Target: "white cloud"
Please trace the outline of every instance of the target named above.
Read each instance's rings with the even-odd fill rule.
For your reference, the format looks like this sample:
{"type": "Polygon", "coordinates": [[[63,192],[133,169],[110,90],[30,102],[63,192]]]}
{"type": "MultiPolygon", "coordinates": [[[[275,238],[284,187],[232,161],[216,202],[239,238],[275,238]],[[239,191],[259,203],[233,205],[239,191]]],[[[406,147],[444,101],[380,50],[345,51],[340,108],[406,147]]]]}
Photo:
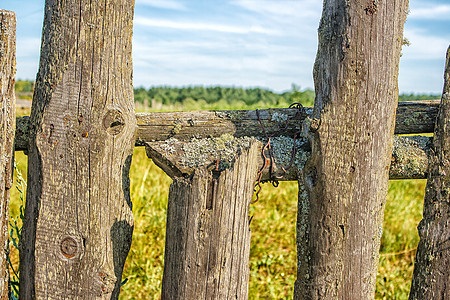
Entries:
{"type": "Polygon", "coordinates": [[[288,89],[293,82],[300,84],[304,87],[312,87],[312,68],[315,53],[307,53],[308,49],[302,49],[298,46],[278,45],[270,45],[264,42],[255,40],[247,41],[246,38],[229,40],[225,38],[219,40],[192,41],[188,40],[166,41],[157,41],[150,43],[140,40],[134,41],[133,48],[135,75],[135,84],[144,86],[169,84],[174,85],[183,85],[200,84],[211,85],[216,84],[242,86],[265,86],[280,91],[288,89]],[[308,70],[306,73],[301,70],[308,70]]]}
{"type": "Polygon", "coordinates": [[[233,4],[244,8],[248,10],[267,16],[271,16],[297,18],[309,18],[316,19],[320,17],[322,7],[323,3],[321,0],[300,0],[302,1],[284,0],[277,1],[269,0],[262,0],[258,1],[250,0],[237,0],[232,2],[233,4]]]}
{"type": "Polygon", "coordinates": [[[266,28],[272,28],[278,31],[282,35],[292,38],[292,40],[297,39],[315,41],[317,37],[317,27],[318,29],[323,4],[321,0],[281,0],[277,1],[271,0],[261,0],[257,1],[249,0],[235,0],[230,3],[236,6],[238,10],[242,11],[248,21],[266,28]]]}
{"type": "Polygon", "coordinates": [[[186,9],[185,5],[175,0],[136,0],[136,5],[146,5],[155,7],[160,8],[176,10],[186,10],[186,9]]]}
{"type": "Polygon", "coordinates": [[[418,59],[422,60],[431,59],[443,59],[445,55],[449,42],[448,36],[444,37],[434,36],[423,30],[419,29],[405,29],[404,35],[412,44],[408,47],[404,47],[402,51],[404,55],[404,59],[418,59]]]}
{"type": "Polygon", "coordinates": [[[445,4],[443,5],[435,5],[430,7],[428,4],[426,7],[411,8],[411,11],[407,18],[415,19],[419,19],[440,20],[450,20],[450,5],[445,4]]]}
{"type": "Polygon", "coordinates": [[[223,24],[218,24],[190,21],[174,21],[170,20],[156,19],[146,18],[141,16],[137,16],[134,21],[134,25],[139,25],[153,27],[158,27],[182,30],[207,31],[223,32],[226,33],[243,34],[256,33],[272,35],[278,34],[278,32],[274,30],[267,29],[259,26],[239,26],[223,24]]]}

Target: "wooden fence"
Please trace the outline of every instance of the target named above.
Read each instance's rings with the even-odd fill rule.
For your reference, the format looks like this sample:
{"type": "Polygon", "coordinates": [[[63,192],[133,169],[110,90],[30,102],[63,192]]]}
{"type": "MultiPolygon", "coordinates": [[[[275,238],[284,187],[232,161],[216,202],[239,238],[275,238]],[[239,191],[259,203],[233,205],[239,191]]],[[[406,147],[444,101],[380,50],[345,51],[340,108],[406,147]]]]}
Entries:
{"type": "MultiPolygon", "coordinates": [[[[248,111],[186,112],[134,114],[131,45],[134,0],[95,2],[57,0],[46,2],[40,65],[35,87],[31,116],[15,119],[14,100],[15,46],[15,14],[0,10],[1,140],[0,148],[1,242],[6,250],[7,241],[8,207],[13,150],[24,150],[28,156],[28,187],[20,253],[20,299],[48,298],[60,299],[118,298],[123,267],[131,244],[133,225],[128,175],[134,146],[145,146],[148,156],[174,180],[169,193],[162,299],[247,299],[248,289],[250,237],[248,207],[254,196],[254,183],[263,180],[297,180],[299,184],[299,209],[297,225],[298,271],[294,299],[373,299],[387,183],[389,178],[429,178],[423,220],[420,225],[420,241],[410,299],[444,299],[448,296],[449,258],[448,161],[446,157],[448,129],[449,75],[447,54],[446,82],[441,107],[437,101],[400,103],[396,112],[397,72],[407,1],[364,5],[356,1],[326,0],[319,32],[320,44],[315,68],[316,100],[314,109],[291,108],[248,111]],[[414,134],[435,131],[436,139],[418,136],[393,136],[395,122],[395,134],[414,134]]],[[[2,300],[8,297],[6,253],[2,253],[0,287],[2,300]]]]}

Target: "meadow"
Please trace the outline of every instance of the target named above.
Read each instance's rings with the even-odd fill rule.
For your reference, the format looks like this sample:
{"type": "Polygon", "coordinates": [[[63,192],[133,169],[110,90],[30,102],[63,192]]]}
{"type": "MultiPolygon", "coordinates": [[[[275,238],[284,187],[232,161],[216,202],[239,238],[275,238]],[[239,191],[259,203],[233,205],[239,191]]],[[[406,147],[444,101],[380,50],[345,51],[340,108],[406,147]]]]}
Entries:
{"type": "MultiPolygon", "coordinates": [[[[251,206],[250,214],[254,216],[251,224],[252,240],[250,259],[250,272],[249,299],[291,299],[296,273],[296,258],[295,229],[297,209],[297,182],[281,182],[277,189],[266,183],[261,192],[261,200],[251,206]]],[[[163,272],[165,228],[168,191],[171,179],[147,158],[143,148],[136,148],[130,173],[131,181],[131,194],[135,224],[132,246],[125,267],[123,278],[128,280],[122,289],[121,299],[158,299],[163,272]]],[[[380,255],[380,262],[377,283],[376,299],[407,299],[413,268],[414,259],[418,238],[416,227],[422,216],[422,208],[425,180],[398,180],[390,182],[387,201],[380,255]]],[[[19,220],[20,194],[16,189],[12,194],[10,210],[12,220],[19,220]]],[[[26,156],[19,151],[16,155],[17,165],[22,174],[26,174],[26,156]]],[[[18,252],[11,244],[11,256],[13,264],[17,269],[18,261],[18,252]]],[[[14,179],[17,183],[17,172],[14,179]]]]}
{"type": "MultiPolygon", "coordinates": [[[[260,201],[250,206],[252,238],[250,257],[250,272],[249,299],[291,299],[296,275],[296,242],[297,194],[298,190],[296,182],[281,182],[277,189],[269,184],[264,185],[260,195],[260,201]]],[[[130,174],[131,182],[131,196],[135,221],[132,246],[125,267],[123,278],[126,282],[122,288],[120,299],[159,299],[163,271],[166,212],[168,191],[171,179],[146,157],[144,147],[135,148],[130,174]]],[[[416,228],[422,217],[423,199],[426,180],[390,180],[384,223],[376,290],[376,299],[407,299],[412,275],[416,247],[419,240],[416,228]]],[[[145,99],[136,103],[137,110],[144,111],[157,110],[161,111],[174,110],[186,110],[243,108],[286,107],[285,102],[296,102],[300,92],[292,97],[277,103],[259,103],[247,104],[243,101],[236,107],[224,100],[223,104],[192,99],[173,103],[159,104],[157,108],[144,107],[145,99]]],[[[26,178],[26,156],[21,152],[16,152],[16,165],[19,172],[15,172],[14,179],[16,188],[11,193],[10,213],[12,224],[16,221],[19,229],[21,225],[20,209],[21,197],[25,191],[24,180],[20,178],[19,171],[26,178]]],[[[17,271],[18,263],[18,253],[12,242],[10,246],[12,267],[17,271]]],[[[309,93],[308,101],[300,101],[307,105],[312,105],[309,93]]],[[[13,233],[12,238],[17,240],[17,235],[13,233]]]]}

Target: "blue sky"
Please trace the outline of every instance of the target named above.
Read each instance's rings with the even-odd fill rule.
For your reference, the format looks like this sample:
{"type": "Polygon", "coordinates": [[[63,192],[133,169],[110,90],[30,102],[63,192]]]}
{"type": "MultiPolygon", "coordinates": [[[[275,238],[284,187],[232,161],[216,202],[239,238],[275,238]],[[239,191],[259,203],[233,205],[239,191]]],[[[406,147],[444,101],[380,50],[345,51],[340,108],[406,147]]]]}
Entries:
{"type": "MultiPolygon", "coordinates": [[[[289,90],[293,83],[304,88],[313,88],[312,70],[317,48],[317,31],[322,9],[322,1],[314,0],[135,0],[134,36],[133,41],[134,85],[147,87],[161,85],[179,86],[194,85],[218,85],[248,87],[262,87],[277,91],[289,90]]],[[[410,0],[410,12],[405,27],[405,37],[410,40],[411,46],[404,48],[400,64],[399,86],[400,92],[412,93],[442,93],[445,52],[450,42],[450,0],[410,0]]],[[[43,17],[44,0],[0,0],[0,8],[16,11],[17,17],[17,79],[34,79],[38,68],[40,41],[43,17]]]]}

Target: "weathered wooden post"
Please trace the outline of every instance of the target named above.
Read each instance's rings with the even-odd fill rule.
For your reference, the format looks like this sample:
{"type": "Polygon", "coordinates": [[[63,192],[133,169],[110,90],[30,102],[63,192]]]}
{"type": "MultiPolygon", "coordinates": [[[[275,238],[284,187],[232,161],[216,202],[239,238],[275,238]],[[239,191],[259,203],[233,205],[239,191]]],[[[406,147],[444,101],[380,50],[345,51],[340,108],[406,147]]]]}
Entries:
{"type": "MultiPolygon", "coordinates": [[[[228,140],[221,138],[214,140],[215,146],[209,145],[207,140],[188,143],[184,150],[188,152],[185,163],[197,165],[190,176],[174,176],[174,181],[170,187],[167,217],[164,272],[162,287],[162,299],[247,299],[248,295],[250,235],[248,209],[252,198],[254,185],[258,169],[257,161],[260,147],[255,140],[245,139],[237,139],[230,136],[228,140]],[[205,159],[203,155],[197,156],[192,153],[200,149],[196,147],[204,148],[203,154],[214,153],[223,159],[208,167],[204,165],[205,159]],[[229,161],[220,154],[229,154],[229,161]],[[229,145],[236,142],[237,149],[229,145]]],[[[152,158],[156,155],[151,148],[147,146],[147,152],[153,152],[152,158]]],[[[180,154],[172,150],[171,156],[180,154]]],[[[168,172],[172,176],[178,173],[168,172]]],[[[161,166],[164,162],[156,162],[161,166]]],[[[163,169],[168,170],[167,164],[163,169]]]]}
{"type": "Polygon", "coordinates": [[[371,299],[374,295],[385,201],[394,130],[395,112],[398,91],[397,84],[398,65],[402,41],[403,28],[408,8],[408,0],[388,1],[325,0],[319,31],[319,46],[314,71],[316,98],[308,133],[312,148],[312,154],[304,169],[299,188],[298,256],[298,273],[295,291],[295,299],[371,299]]]}
{"type": "Polygon", "coordinates": [[[117,298],[120,289],[123,266],[131,244],[133,225],[128,176],[134,142],[136,125],[133,98],[131,41],[134,0],[102,1],[76,1],[48,0],[45,4],[45,13],[39,72],[37,76],[32,107],[28,155],[28,187],[20,255],[20,299],[44,298],[59,299],[104,299],[117,298]]]}
{"type": "Polygon", "coordinates": [[[423,218],[418,227],[420,239],[415,260],[413,279],[409,299],[450,299],[450,156],[450,74],[450,46],[447,51],[444,79],[444,86],[439,114],[436,121],[433,143],[433,150],[430,159],[423,214],[423,218]]]}
{"type": "Polygon", "coordinates": [[[13,157],[14,149],[15,123],[15,96],[14,92],[15,72],[16,30],[16,18],[14,12],[4,10],[0,10],[0,227],[0,299],[9,299],[9,284],[8,265],[6,257],[8,246],[9,206],[10,189],[12,185],[13,157]]]}

